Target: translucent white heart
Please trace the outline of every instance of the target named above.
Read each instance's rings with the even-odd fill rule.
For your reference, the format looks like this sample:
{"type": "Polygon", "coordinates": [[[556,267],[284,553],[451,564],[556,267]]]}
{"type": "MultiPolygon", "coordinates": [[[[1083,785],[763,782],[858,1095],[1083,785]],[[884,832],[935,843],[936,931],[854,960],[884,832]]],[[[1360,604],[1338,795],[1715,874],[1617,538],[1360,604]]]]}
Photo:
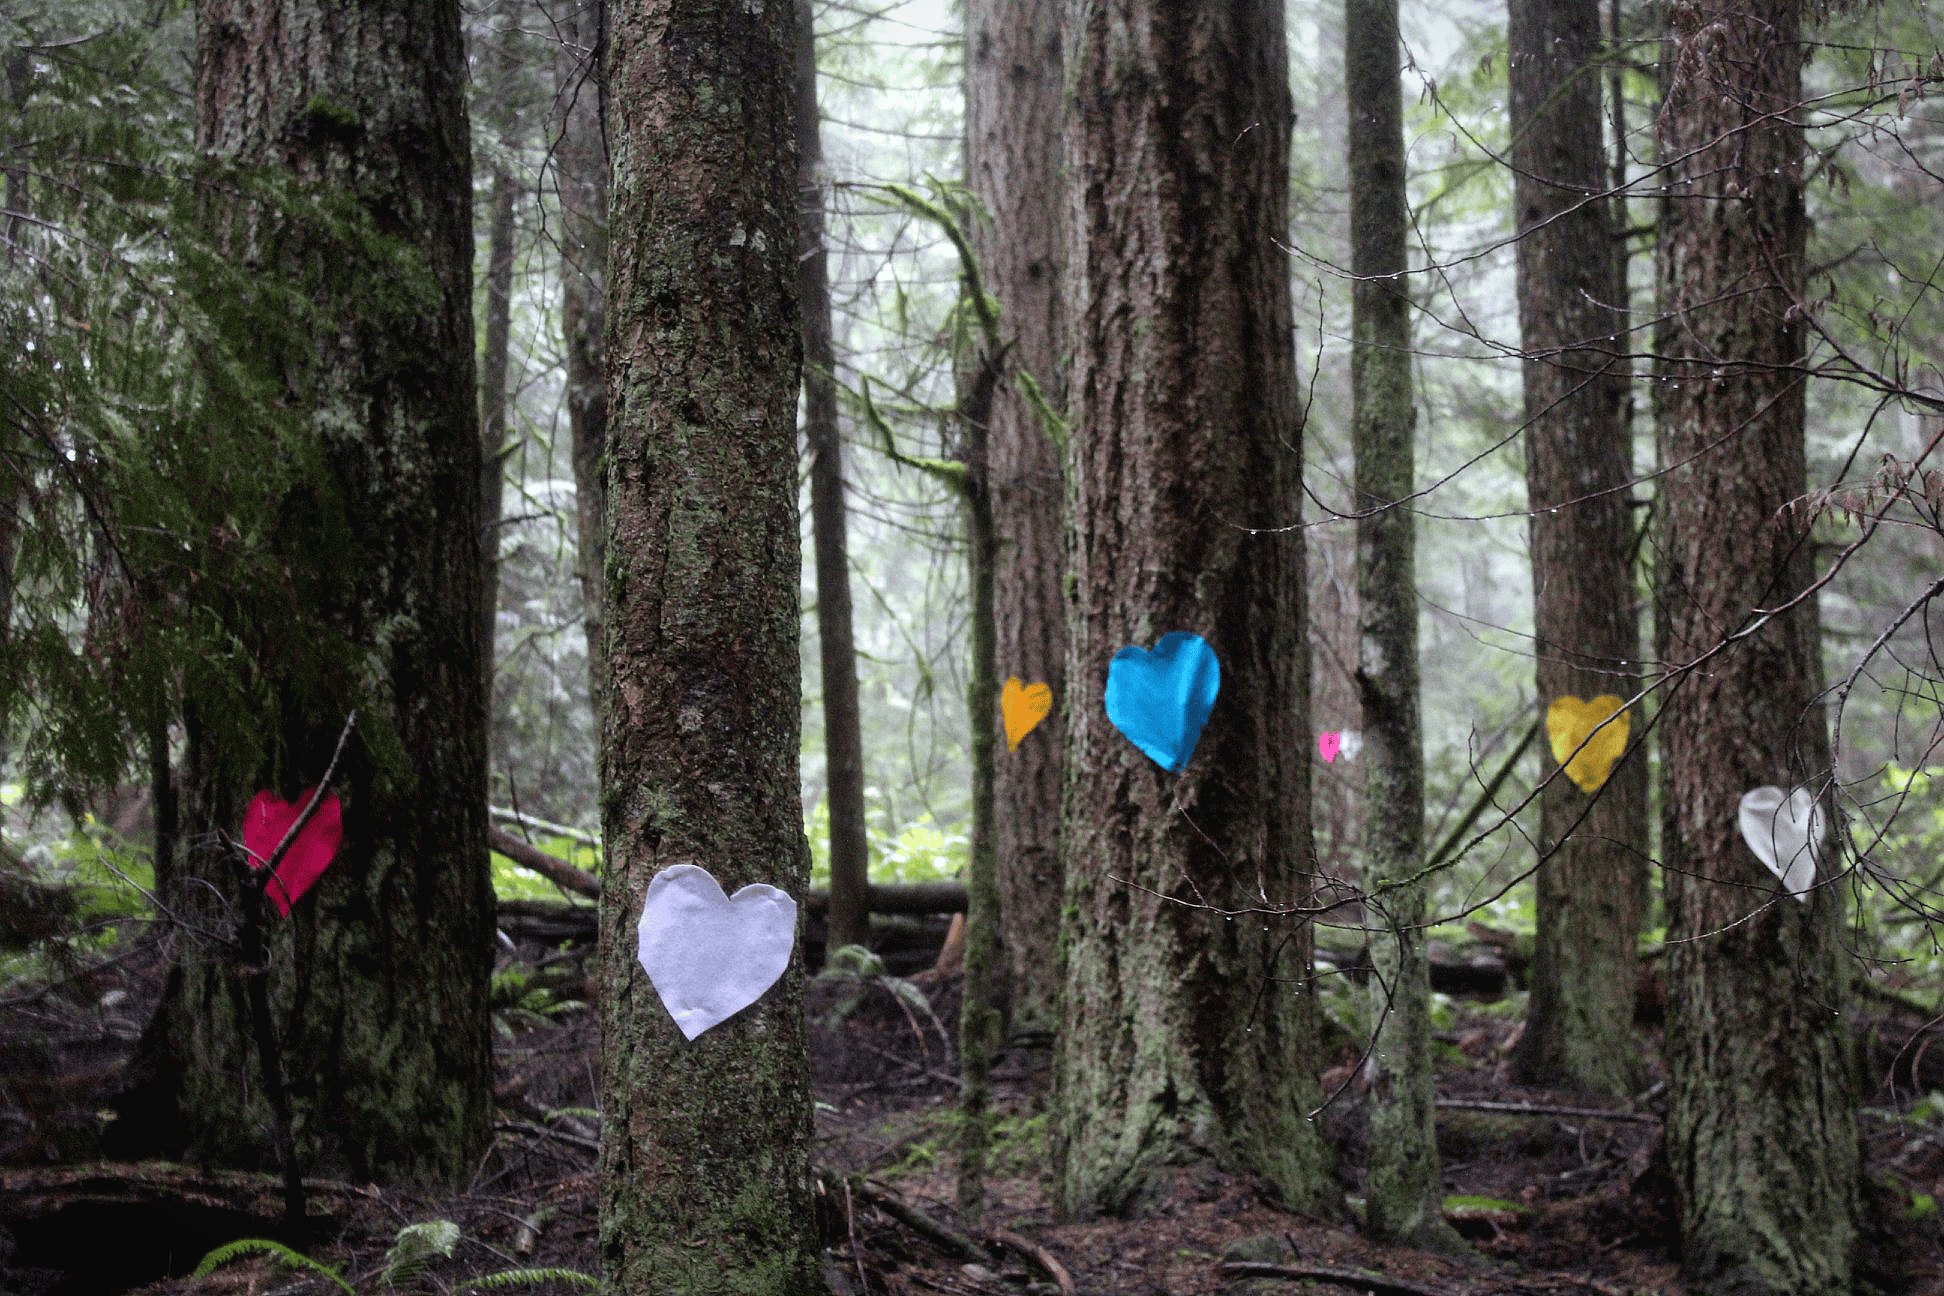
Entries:
{"type": "Polygon", "coordinates": [[[1800,902],[1807,903],[1807,895],[1815,882],[1816,866],[1820,861],[1824,826],[1821,805],[1805,787],[1786,794],[1775,786],[1762,786],[1743,794],[1739,809],[1739,829],[1752,852],[1800,902]]]}
{"type": "Polygon", "coordinates": [[[639,959],[667,1010],[689,1041],[755,1002],[782,975],[788,964],[796,933],[796,902],[785,892],[768,884],[752,884],[727,897],[715,879],[702,867],[684,864],[664,868],[651,880],[639,925],[639,959]]]}

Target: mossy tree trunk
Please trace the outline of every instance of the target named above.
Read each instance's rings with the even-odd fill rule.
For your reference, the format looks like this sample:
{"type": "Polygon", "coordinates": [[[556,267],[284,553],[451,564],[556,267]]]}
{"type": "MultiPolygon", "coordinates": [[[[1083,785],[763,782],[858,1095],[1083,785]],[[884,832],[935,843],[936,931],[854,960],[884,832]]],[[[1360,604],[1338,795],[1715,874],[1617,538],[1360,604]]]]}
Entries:
{"type": "Polygon", "coordinates": [[[1442,1194],[1435,1138],[1424,883],[1415,877],[1423,864],[1423,769],[1415,573],[1414,426],[1406,196],[1396,0],[1345,0],[1345,38],[1353,282],[1352,425],[1360,630],[1357,680],[1361,702],[1365,877],[1370,899],[1374,1041],[1368,1061],[1370,1131],[1366,1216],[1370,1234],[1385,1240],[1430,1238],[1440,1226],[1442,1194]]]}
{"type": "Polygon", "coordinates": [[[803,1021],[801,952],[758,1002],[689,1042],[683,1038],[637,960],[637,925],[652,876],[675,863],[704,866],[729,893],[760,880],[805,901],[809,858],[799,806],[799,548],[795,446],[800,346],[797,291],[798,211],[793,98],[795,11],[785,0],[632,0],[609,7],[607,135],[612,152],[607,595],[607,685],[602,745],[603,823],[609,870],[602,902],[603,1115],[601,1249],[607,1281],[627,1294],[821,1292],[809,1180],[811,1113],[803,1021]]]}
{"type": "MultiPolygon", "coordinates": [[[[277,705],[256,720],[270,736],[268,767],[245,771],[209,736],[234,701],[202,691],[208,674],[187,666],[183,838],[237,831],[249,792],[267,784],[291,799],[324,772],[349,708],[360,708],[359,727],[334,781],[343,802],[344,842],[327,873],[270,934],[269,977],[305,1172],[343,1178],[459,1184],[473,1171],[492,1134],[489,987],[493,906],[485,836],[486,717],[481,685],[479,508],[480,450],[473,363],[471,185],[458,5],[442,0],[346,6],[307,0],[203,0],[198,6],[196,99],[200,148],[234,163],[286,171],[322,202],[348,201],[371,231],[342,241],[288,240],[267,208],[239,198],[221,217],[236,256],[303,291],[327,326],[300,351],[273,357],[297,407],[310,411],[320,448],[316,478],[285,501],[288,589],[264,597],[293,599],[361,658],[361,677],[302,678],[286,663],[306,659],[302,645],[258,644],[256,665],[277,705]],[[381,263],[410,282],[379,283],[381,263]]],[[[191,930],[182,934],[156,1026],[154,1129],[132,1132],[151,1147],[224,1163],[265,1163],[267,1117],[236,968],[191,930]]],[[[225,859],[191,849],[180,862],[179,913],[201,913],[195,898],[233,889],[225,859]]],[[[203,931],[228,920],[210,910],[203,931]]]]}
{"type": "Polygon", "coordinates": [[[848,560],[847,525],[824,218],[824,185],[818,104],[814,10],[810,0],[796,0],[796,94],[801,248],[799,270],[804,328],[804,427],[811,463],[809,468],[826,759],[826,792],[829,815],[830,885],[826,949],[866,944],[869,936],[869,852],[864,803],[865,776],[848,560]]]}
{"type": "MultiPolygon", "coordinates": [[[[1540,709],[1563,695],[1632,697],[1639,688],[1639,635],[1628,490],[1633,465],[1626,420],[1625,291],[1606,196],[1598,0],[1511,0],[1508,6],[1514,179],[1535,624],[1534,652],[1540,709]]],[[[1648,763],[1637,749],[1623,759],[1595,795],[1584,792],[1553,764],[1541,801],[1536,941],[1529,1009],[1514,1064],[1525,1081],[1612,1095],[1632,1093],[1642,1065],[1633,1025],[1636,948],[1646,888],[1648,763]]],[[[1636,748],[1646,729],[1638,712],[1631,717],[1636,748]]]]}
{"type": "Polygon", "coordinates": [[[1066,316],[1073,361],[1069,390],[1074,588],[1068,631],[1062,1007],[1054,1057],[1053,1168],[1057,1208],[1070,1216],[1138,1207],[1166,1165],[1201,1159],[1257,1173],[1287,1205],[1314,1208],[1333,1197],[1326,1146],[1305,1114],[1318,1103],[1308,923],[1281,910],[1311,901],[1304,553],[1300,522],[1301,429],[1287,268],[1277,243],[1286,236],[1289,97],[1279,0],[1100,0],[1068,6],[1064,40],[1073,112],[1067,132],[1066,316]],[[1102,709],[1105,674],[1116,650],[1179,630],[1201,634],[1219,656],[1222,691],[1192,759],[1179,774],[1165,773],[1111,727],[1102,709]]]}
{"type": "Polygon", "coordinates": [[[1043,0],[973,0],[966,15],[966,139],[968,183],[990,217],[968,228],[988,289],[1000,303],[1011,371],[1025,377],[995,390],[987,451],[994,533],[996,674],[1049,685],[1054,708],[1015,751],[996,751],[995,783],[997,871],[1009,1014],[1014,1029],[1051,1029],[1056,1019],[1058,930],[1062,874],[1059,835],[1066,690],[1062,448],[1047,418],[1063,411],[1065,387],[1060,281],[1063,206],[1060,6],[1043,0]],[[1037,408],[1027,378],[1045,405],[1037,408]]]}
{"type": "Polygon", "coordinates": [[[602,689],[606,676],[603,654],[604,559],[606,540],[604,463],[608,418],[605,345],[608,163],[602,124],[603,69],[602,28],[605,0],[581,0],[557,24],[561,45],[556,54],[555,160],[561,211],[562,324],[566,366],[566,395],[577,503],[578,573],[583,596],[583,619],[588,649],[590,692],[598,730],[602,689]]]}
{"type": "Polygon", "coordinates": [[[1659,601],[1660,657],[1677,672],[1660,715],[1666,785],[1662,836],[1668,913],[1667,1148],[1678,1195],[1683,1258],[1698,1291],[1803,1295],[1848,1292],[1859,1216],[1856,1088],[1837,860],[1826,858],[1805,901],[1785,893],[1743,842],[1736,819],[1740,797],[1755,786],[1807,787],[1828,802],[1829,752],[1821,692],[1818,623],[1810,535],[1790,505],[1805,493],[1803,140],[1797,118],[1804,47],[1797,0],[1763,0],[1726,8],[1679,4],[1666,10],[1658,149],[1671,171],[1659,210],[1656,414],[1664,466],[1659,601]]]}
{"type": "Polygon", "coordinates": [[[970,657],[967,694],[971,767],[971,827],[965,883],[966,901],[959,1041],[961,1086],[957,1198],[961,1215],[976,1223],[983,1211],[983,1180],[989,1141],[990,1070],[1004,1044],[1004,1020],[998,990],[1000,904],[997,865],[995,767],[1001,726],[996,661],[996,536],[989,461],[989,431],[995,395],[1005,373],[1008,349],[966,230],[968,211],[948,198],[942,202],[894,185],[890,190],[909,211],[938,223],[956,249],[961,265],[961,299],[971,317],[958,356],[958,399],[951,413],[955,444],[950,458],[911,458],[897,449],[892,429],[867,400],[869,415],[892,462],[927,472],[958,496],[965,515],[970,597],[970,657]]]}
{"type": "MultiPolygon", "coordinates": [[[[996,562],[999,545],[991,487],[989,426],[1005,358],[995,318],[986,314],[987,330],[959,408],[971,608],[968,701],[972,774],[972,820],[966,874],[967,900],[960,1027],[961,1103],[957,1200],[961,1215],[974,1224],[983,1218],[985,1164],[990,1144],[990,1072],[1004,1046],[1004,1019],[998,991],[1000,949],[1001,895],[998,869],[996,779],[1001,726],[996,651],[996,562]]],[[[967,273],[967,291],[981,293],[977,276],[967,273]]]]}

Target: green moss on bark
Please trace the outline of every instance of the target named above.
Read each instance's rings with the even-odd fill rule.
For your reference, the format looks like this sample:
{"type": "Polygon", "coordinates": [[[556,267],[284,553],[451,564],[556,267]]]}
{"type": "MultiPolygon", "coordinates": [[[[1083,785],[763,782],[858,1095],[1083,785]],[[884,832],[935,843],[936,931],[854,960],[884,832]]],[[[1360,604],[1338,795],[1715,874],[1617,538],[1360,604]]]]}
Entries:
{"type": "MultiPolygon", "coordinates": [[[[183,839],[237,831],[246,797],[264,785],[289,798],[321,776],[349,709],[361,718],[335,779],[344,810],[345,842],[323,878],[271,932],[269,982],[305,1172],[348,1178],[456,1184],[472,1172],[491,1137],[489,985],[492,902],[485,842],[485,725],[480,644],[479,451],[471,322],[471,195],[458,12],[445,3],[396,3],[382,15],[299,0],[256,6],[208,0],[198,7],[197,138],[207,151],[243,166],[288,174],[303,200],[282,211],[241,185],[214,216],[234,256],[258,260],[262,277],[315,311],[316,330],[266,343],[256,358],[309,417],[306,468],[284,495],[276,547],[286,584],[275,594],[302,607],[325,651],[270,635],[276,622],[246,607],[230,610],[255,695],[245,700],[222,670],[184,664],[183,839]],[[267,737],[247,756],[224,736],[246,726],[267,737]]],[[[123,1123],[132,1148],[248,1165],[266,1162],[265,1114],[237,976],[215,935],[233,925],[227,861],[190,848],[176,864],[171,911],[190,920],[143,1056],[151,1075],[123,1123]]],[[[223,429],[249,445],[261,428],[223,429]]]]}
{"type": "Polygon", "coordinates": [[[810,1101],[802,1019],[800,943],[783,978],[753,1005],[690,1042],[682,1037],[637,961],[636,927],[652,876],[677,862],[704,866],[728,892],[763,881],[804,900],[809,872],[799,800],[799,554],[795,466],[798,346],[791,6],[649,0],[612,9],[608,126],[616,163],[611,201],[610,393],[603,813],[610,876],[602,898],[603,1116],[601,1246],[605,1276],[620,1293],[804,1296],[820,1291],[809,1187],[810,1101]]]}
{"type": "Polygon", "coordinates": [[[1281,5],[1251,0],[1194,5],[1116,0],[1071,8],[1063,46],[1073,89],[1065,174],[1082,187],[1067,234],[1066,318],[1074,349],[1068,400],[1074,594],[1068,624],[1061,1029],[1055,1042],[1054,1198],[1067,1215],[1125,1211],[1143,1202],[1167,1165],[1203,1160],[1259,1174],[1285,1203],[1302,1210],[1329,1206],[1328,1152],[1304,1114],[1318,1104],[1308,925],[1287,910],[1310,901],[1307,657],[1299,469],[1301,434],[1286,269],[1276,249],[1286,219],[1288,110],[1281,5]],[[1187,767],[1165,774],[1110,727],[1102,709],[1103,678],[1116,650],[1181,629],[1202,635],[1222,663],[1222,694],[1187,767]]]}

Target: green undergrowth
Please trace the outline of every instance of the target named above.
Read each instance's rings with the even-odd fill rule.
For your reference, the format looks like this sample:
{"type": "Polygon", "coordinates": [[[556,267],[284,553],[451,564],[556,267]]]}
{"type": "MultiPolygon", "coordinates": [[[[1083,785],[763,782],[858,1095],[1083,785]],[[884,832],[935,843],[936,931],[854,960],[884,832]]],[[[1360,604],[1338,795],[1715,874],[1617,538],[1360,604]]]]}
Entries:
{"type": "MultiPolygon", "coordinates": [[[[499,900],[559,901],[563,899],[583,903],[592,903],[581,897],[569,895],[541,875],[517,864],[495,851],[491,856],[494,892],[499,900]]],[[[591,873],[600,873],[600,851],[570,837],[535,835],[531,843],[535,848],[591,873]]]]}
{"type": "MultiPolygon", "coordinates": [[[[872,1172],[873,1177],[886,1180],[929,1172],[957,1146],[960,1114],[956,1106],[927,1111],[894,1113],[885,1121],[884,1132],[896,1138],[897,1158],[872,1172]]],[[[996,1114],[991,1124],[987,1163],[987,1174],[1004,1177],[1040,1177],[1046,1170],[1049,1113],[1045,1112],[1015,1111],[996,1114]]]]}
{"type": "MultiPolygon", "coordinates": [[[[91,814],[64,830],[38,831],[15,820],[24,795],[19,784],[0,784],[0,826],[6,827],[5,841],[43,881],[72,889],[81,926],[95,928],[117,919],[146,918],[155,877],[148,842],[123,840],[91,814]]],[[[579,897],[567,896],[549,880],[494,851],[491,855],[493,885],[497,899],[552,901],[567,899],[586,902],[579,897]]],[[[531,842],[538,849],[597,875],[600,870],[600,851],[568,836],[536,835],[531,842]]]]}
{"type": "MultiPolygon", "coordinates": [[[[404,1225],[386,1254],[384,1268],[370,1292],[430,1291],[466,1293],[510,1289],[552,1283],[591,1289],[599,1287],[598,1279],[581,1271],[556,1267],[509,1268],[465,1279],[447,1280],[434,1278],[429,1271],[440,1261],[451,1261],[459,1244],[466,1240],[463,1230],[450,1220],[437,1219],[404,1225]]],[[[265,1238],[241,1238],[217,1247],[206,1254],[190,1276],[194,1279],[206,1278],[222,1266],[249,1255],[265,1255],[286,1269],[308,1273],[326,1279],[349,1296],[362,1296],[339,1269],[274,1240],[265,1238]]]]}
{"type": "MultiPolygon", "coordinates": [[[[882,797],[866,789],[866,825],[869,850],[869,876],[874,883],[905,883],[960,878],[969,857],[969,841],[963,825],[939,825],[928,810],[908,821],[894,823],[882,797]]],[[[812,887],[828,887],[830,879],[829,842],[830,817],[828,799],[819,799],[806,819],[805,827],[812,854],[812,887]]]]}

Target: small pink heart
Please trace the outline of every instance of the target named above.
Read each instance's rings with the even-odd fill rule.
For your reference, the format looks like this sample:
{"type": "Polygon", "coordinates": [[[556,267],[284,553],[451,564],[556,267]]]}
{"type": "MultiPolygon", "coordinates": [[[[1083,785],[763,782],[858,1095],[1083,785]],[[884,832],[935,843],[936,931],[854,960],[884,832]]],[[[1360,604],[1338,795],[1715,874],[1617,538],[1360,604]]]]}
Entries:
{"type": "Polygon", "coordinates": [[[1339,753],[1342,743],[1342,735],[1340,731],[1323,731],[1318,734],[1318,743],[1319,753],[1325,763],[1333,763],[1339,753]]]}
{"type": "MultiPolygon", "coordinates": [[[[292,905],[316,882],[333,858],[342,841],[341,806],[335,794],[326,791],[316,811],[280,861],[266,892],[281,916],[288,914],[292,905]]],[[[293,803],[282,801],[270,789],[258,792],[247,807],[242,840],[254,868],[261,868],[299,817],[312,796],[308,789],[293,803]]]]}

